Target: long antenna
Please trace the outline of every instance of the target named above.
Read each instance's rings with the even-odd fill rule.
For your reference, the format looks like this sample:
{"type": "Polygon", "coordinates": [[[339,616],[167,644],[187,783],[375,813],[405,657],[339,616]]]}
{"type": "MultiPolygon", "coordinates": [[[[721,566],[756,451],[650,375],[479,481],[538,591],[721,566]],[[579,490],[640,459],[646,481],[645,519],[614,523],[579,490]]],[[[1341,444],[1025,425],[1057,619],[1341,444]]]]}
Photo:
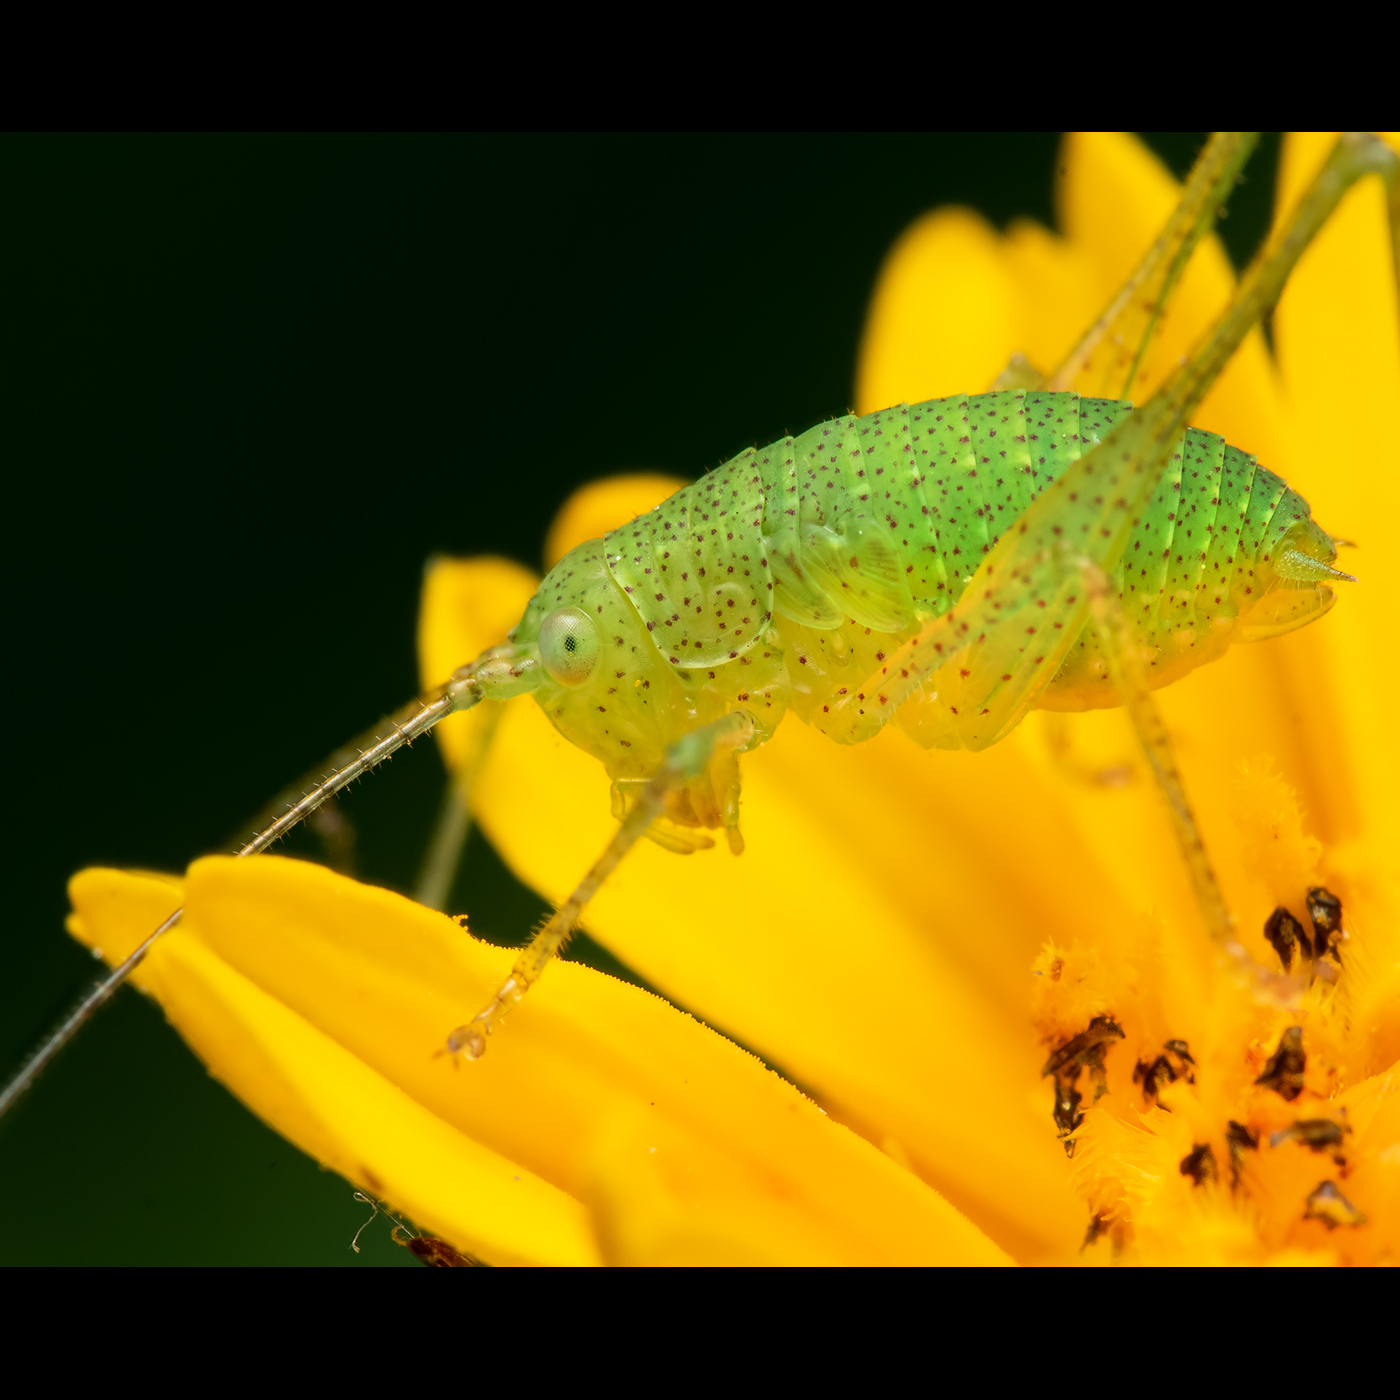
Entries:
{"type": "MultiPolygon", "coordinates": [[[[461,668],[447,684],[413,701],[383,721],[371,733],[375,741],[334,770],[235,853],[238,859],[259,853],[285,835],[333,795],[376,766],[405,744],[409,744],[451,713],[472,708],[485,697],[476,673],[479,662],[461,668]],[[377,735],[387,727],[390,732],[382,739],[377,735]]],[[[90,1017],[121,986],[145,958],[154,943],[178,924],[184,912],[183,906],[172,913],[132,953],[95,986],[31,1056],[0,1093],[0,1118],[90,1017]]]]}

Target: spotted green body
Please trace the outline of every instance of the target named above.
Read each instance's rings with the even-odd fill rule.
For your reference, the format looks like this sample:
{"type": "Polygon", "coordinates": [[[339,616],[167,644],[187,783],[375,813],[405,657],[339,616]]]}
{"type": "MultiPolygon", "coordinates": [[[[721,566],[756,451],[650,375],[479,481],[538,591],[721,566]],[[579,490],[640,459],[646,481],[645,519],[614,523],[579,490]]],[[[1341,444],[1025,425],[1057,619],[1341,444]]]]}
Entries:
{"type": "MultiPolygon", "coordinates": [[[[955,606],[985,558],[1040,494],[1132,411],[1128,402],[1019,390],[948,398],[832,420],[762,449],[749,449],[630,523],[573,551],[547,576],[513,638],[517,652],[543,659],[537,698],[566,737],[596,755],[622,784],[649,776],[666,745],[691,729],[741,705],[756,715],[765,739],[789,708],[839,742],[859,742],[893,719],[926,747],[983,747],[997,738],[969,740],[949,686],[941,698],[930,681],[891,701],[889,665],[909,640],[955,606]]],[[[1132,525],[1118,558],[1101,560],[1115,582],[1153,685],[1166,684],[1240,640],[1253,640],[1297,627],[1331,606],[1332,540],[1310,520],[1308,504],[1254,459],[1212,434],[1190,428],[1175,444],[1166,470],[1132,525]]],[[[1064,658],[1034,703],[1046,708],[1081,709],[1118,703],[1095,632],[1062,606],[1042,603],[1046,635],[1064,658]]],[[[1069,492],[1052,533],[1088,531],[1086,506],[1069,492]]],[[[704,791],[679,818],[714,826],[724,799],[704,791]]]]}

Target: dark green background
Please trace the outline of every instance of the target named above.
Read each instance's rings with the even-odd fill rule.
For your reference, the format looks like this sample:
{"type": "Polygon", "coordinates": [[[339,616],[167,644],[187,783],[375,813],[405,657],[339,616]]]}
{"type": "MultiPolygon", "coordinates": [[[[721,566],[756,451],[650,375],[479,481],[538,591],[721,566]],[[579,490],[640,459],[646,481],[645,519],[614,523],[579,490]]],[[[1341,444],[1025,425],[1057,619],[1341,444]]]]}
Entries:
{"type": "MultiPolygon", "coordinates": [[[[0,254],[8,836],[0,936],[0,1071],[8,1072],[94,975],[92,960],[63,934],[66,877],[91,862],[179,870],[196,854],[216,849],[283,784],[415,691],[414,626],[421,568],[427,555],[501,552],[537,567],[546,527],[571,487],[602,474],[645,467],[694,476],[740,450],[848,409],[863,310],[883,254],[907,222],[938,204],[968,202],[1000,225],[1019,214],[1052,223],[1053,134],[900,137],[10,138],[0,141],[0,254]],[[528,425],[538,449],[523,461],[494,456],[499,424],[528,425]]],[[[366,1213],[349,1188],[263,1127],[205,1074],[152,1005],[123,991],[0,1128],[0,1262],[411,1262],[376,1222],[354,1256],[348,1242],[366,1213]]],[[[348,799],[363,878],[411,887],[444,780],[433,745],[419,745],[348,799]]],[[[474,838],[453,900],[485,935],[515,941],[541,908],[474,838]]],[[[1223,228],[1237,261],[1260,235],[1268,214],[1277,144],[1265,142],[1223,228]]],[[[1182,133],[1150,138],[1176,171],[1188,166],[1200,137],[1182,133]]]]}

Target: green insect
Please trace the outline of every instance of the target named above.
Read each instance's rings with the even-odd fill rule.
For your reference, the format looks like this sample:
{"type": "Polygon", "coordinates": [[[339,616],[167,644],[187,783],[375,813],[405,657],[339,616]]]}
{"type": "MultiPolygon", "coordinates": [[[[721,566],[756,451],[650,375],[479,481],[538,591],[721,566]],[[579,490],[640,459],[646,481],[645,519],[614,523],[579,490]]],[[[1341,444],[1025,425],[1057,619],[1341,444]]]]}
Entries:
{"type": "MultiPolygon", "coordinates": [[[[242,849],[241,856],[263,851],[336,792],[454,711],[530,693],[564,737],[605,764],[619,830],[583,881],[526,948],[493,1000],[447,1038],[450,1050],[479,1058],[494,1027],[544,971],[598,888],[643,834],[676,851],[692,850],[719,829],[739,853],[740,755],[771,739],[789,709],[838,743],[860,743],[893,720],[926,748],[983,750],[1007,735],[1030,710],[1126,706],[1166,796],[1208,929],[1233,946],[1230,923],[1150,694],[1238,642],[1265,639],[1304,625],[1333,606],[1338,540],[1312,521],[1307,503],[1244,451],[1186,424],[1245,336],[1272,307],[1300,254],[1357,178],[1380,173],[1397,201],[1400,161],[1374,137],[1344,136],[1291,217],[1241,280],[1235,298],[1198,349],[1145,404],[1126,400],[1162,308],[1252,149],[1252,137],[1224,133],[1203,151],[1174,214],[1129,281],[1056,372],[1044,378],[1014,363],[993,390],[840,418],[736,457],[629,524],[574,549],[546,576],[507,643],[460,667],[446,685],[408,706],[242,849]],[[1087,398],[1077,386],[1117,395],[1087,398]]],[[[0,1113],[179,918],[178,910],[88,997],[0,1097],[0,1113]]]]}

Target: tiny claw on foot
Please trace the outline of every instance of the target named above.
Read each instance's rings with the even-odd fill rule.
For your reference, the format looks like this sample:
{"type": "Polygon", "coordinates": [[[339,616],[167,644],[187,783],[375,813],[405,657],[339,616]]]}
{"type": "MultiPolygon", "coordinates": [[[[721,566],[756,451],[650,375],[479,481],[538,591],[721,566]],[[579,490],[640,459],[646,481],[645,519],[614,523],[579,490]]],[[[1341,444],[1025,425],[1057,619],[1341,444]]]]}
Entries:
{"type": "Polygon", "coordinates": [[[487,1007],[476,1015],[470,1022],[453,1030],[447,1041],[448,1050],[454,1055],[460,1053],[473,1062],[480,1059],[486,1050],[486,1039],[491,1033],[497,1020],[524,995],[524,989],[513,975],[503,984],[487,1007]]]}
{"type": "Polygon", "coordinates": [[[476,1022],[483,1018],[477,1017],[472,1023],[456,1028],[449,1037],[447,1043],[448,1051],[455,1055],[461,1052],[468,1060],[476,1061],[485,1053],[487,1028],[478,1029],[476,1022]]]}

